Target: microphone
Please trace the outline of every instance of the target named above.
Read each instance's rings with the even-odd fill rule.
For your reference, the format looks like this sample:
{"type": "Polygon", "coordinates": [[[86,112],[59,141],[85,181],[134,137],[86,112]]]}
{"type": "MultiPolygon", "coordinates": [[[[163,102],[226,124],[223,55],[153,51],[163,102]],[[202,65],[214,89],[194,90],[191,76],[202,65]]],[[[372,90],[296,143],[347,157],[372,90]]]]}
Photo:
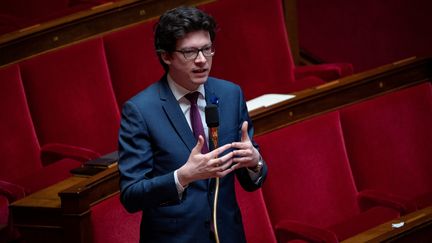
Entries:
{"type": "MultiPolygon", "coordinates": [[[[218,148],[218,137],[219,115],[218,108],[215,104],[210,104],[205,107],[205,117],[207,125],[210,129],[210,133],[209,136],[211,139],[213,143],[214,147],[214,149],[218,148]]],[[[219,238],[219,236],[217,224],[217,206],[219,190],[219,177],[215,177],[215,191],[213,207],[213,226],[216,243],[220,243],[219,238]]],[[[214,157],[216,158],[219,156],[217,155],[214,157]]]]}
{"type": "Polygon", "coordinates": [[[214,147],[214,149],[218,148],[218,133],[219,119],[219,115],[218,108],[215,104],[210,104],[205,107],[205,117],[207,125],[210,129],[210,133],[209,136],[211,139],[213,143],[214,147]]]}

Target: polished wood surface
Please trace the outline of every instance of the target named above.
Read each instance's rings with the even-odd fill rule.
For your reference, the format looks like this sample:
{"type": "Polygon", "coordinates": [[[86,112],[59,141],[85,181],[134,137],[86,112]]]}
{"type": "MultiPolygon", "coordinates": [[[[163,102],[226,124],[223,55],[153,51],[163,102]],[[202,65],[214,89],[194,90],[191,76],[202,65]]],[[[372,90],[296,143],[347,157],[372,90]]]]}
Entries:
{"type": "Polygon", "coordinates": [[[167,0],[125,0],[112,3],[108,3],[58,19],[44,23],[39,24],[14,32],[0,36],[0,66],[15,62],[30,57],[34,55],[77,42],[128,26],[129,25],[147,21],[158,16],[167,10],[182,5],[189,5],[194,6],[205,3],[215,1],[213,0],[179,0],[175,1],[167,0]]]}
{"type": "Polygon", "coordinates": [[[67,179],[42,190],[29,195],[22,199],[16,201],[12,204],[12,208],[23,207],[32,207],[53,208],[61,208],[61,202],[60,198],[58,194],[59,193],[64,190],[82,182],[84,182],[89,179],[82,177],[72,176],[67,179]]]}
{"type": "Polygon", "coordinates": [[[429,232],[432,232],[432,206],[417,211],[401,217],[400,219],[387,222],[369,230],[343,241],[343,243],[373,242],[395,241],[399,238],[401,238],[417,230],[422,230],[422,228],[428,228],[429,232]],[[397,228],[392,227],[392,224],[397,224],[403,222],[404,224],[401,228],[397,228]]]}

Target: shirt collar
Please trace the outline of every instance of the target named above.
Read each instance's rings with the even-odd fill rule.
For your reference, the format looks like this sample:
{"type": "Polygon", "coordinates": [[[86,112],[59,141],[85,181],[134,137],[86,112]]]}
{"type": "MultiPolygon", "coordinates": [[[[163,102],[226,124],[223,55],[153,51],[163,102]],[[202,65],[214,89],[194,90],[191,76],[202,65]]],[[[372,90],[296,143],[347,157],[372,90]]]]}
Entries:
{"type": "MultiPolygon", "coordinates": [[[[169,74],[167,74],[167,78],[168,84],[171,90],[177,101],[178,101],[187,94],[192,92],[188,90],[176,83],[169,74]]],[[[200,85],[196,91],[198,91],[202,96],[205,100],[205,90],[204,85],[200,85]]]]}

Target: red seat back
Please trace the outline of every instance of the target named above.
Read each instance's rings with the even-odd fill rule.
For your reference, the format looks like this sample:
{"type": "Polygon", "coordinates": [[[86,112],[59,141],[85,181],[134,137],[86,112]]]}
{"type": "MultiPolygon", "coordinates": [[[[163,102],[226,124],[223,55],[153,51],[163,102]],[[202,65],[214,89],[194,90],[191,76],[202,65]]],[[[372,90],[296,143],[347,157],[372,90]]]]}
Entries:
{"type": "Polygon", "coordinates": [[[156,21],[150,21],[105,35],[104,40],[106,51],[107,60],[109,67],[113,86],[120,109],[124,102],[148,86],[161,78],[164,72],[162,67],[158,60],[153,45],[153,26],[156,21]]]}
{"type": "Polygon", "coordinates": [[[0,147],[1,161],[0,180],[12,182],[16,182],[19,178],[27,176],[33,172],[39,170],[42,166],[39,156],[40,147],[34,129],[22,83],[18,65],[13,65],[0,68],[0,96],[3,98],[1,103],[3,116],[0,120],[0,132],[1,136],[0,147]]]}
{"type": "Polygon", "coordinates": [[[255,138],[261,148],[262,155],[268,165],[269,173],[263,188],[264,196],[272,223],[276,224],[283,219],[298,221],[304,224],[325,228],[354,216],[360,212],[357,202],[357,193],[346,154],[338,112],[333,112],[292,125],[255,138]]]}
{"type": "Polygon", "coordinates": [[[27,91],[27,97],[39,140],[41,144],[54,143],[62,143],[91,149],[102,154],[111,152],[117,149],[117,132],[119,124],[119,113],[112,88],[104,51],[102,39],[94,39],[79,43],[75,45],[29,59],[21,64],[24,84],[27,91]]]}
{"type": "Polygon", "coordinates": [[[341,112],[341,119],[346,141],[346,145],[354,175],[359,190],[374,189],[386,192],[413,200],[428,193],[432,194],[432,131],[431,127],[432,121],[432,100],[431,83],[421,85],[395,92],[345,108],[341,112]]]}
{"type": "Polygon", "coordinates": [[[236,196],[240,209],[241,209],[243,225],[246,237],[247,243],[259,243],[263,242],[270,243],[277,243],[276,238],[270,220],[264,200],[261,188],[253,192],[246,192],[240,185],[236,179],[235,184],[236,196]]]}
{"type": "Polygon", "coordinates": [[[294,82],[294,65],[285,28],[282,7],[282,2],[278,0],[263,1],[257,0],[220,0],[200,7],[215,18],[219,26],[216,38],[216,53],[213,59],[212,75],[221,78],[229,80],[238,84],[242,87],[247,100],[268,93],[286,93],[290,91],[290,83],[294,82]]]}

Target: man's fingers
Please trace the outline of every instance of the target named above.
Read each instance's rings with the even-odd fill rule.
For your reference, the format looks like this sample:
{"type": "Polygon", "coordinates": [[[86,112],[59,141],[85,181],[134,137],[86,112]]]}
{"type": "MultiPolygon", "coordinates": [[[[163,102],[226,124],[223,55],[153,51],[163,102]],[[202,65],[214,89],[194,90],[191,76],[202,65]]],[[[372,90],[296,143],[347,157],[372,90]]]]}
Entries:
{"type": "Polygon", "coordinates": [[[235,157],[236,156],[245,157],[252,156],[252,150],[248,149],[239,149],[241,150],[237,150],[233,151],[235,157]]]}
{"type": "Polygon", "coordinates": [[[209,154],[210,158],[214,158],[218,157],[219,154],[221,154],[228,149],[230,149],[232,146],[232,144],[226,144],[208,153],[208,156],[209,154]]]}
{"type": "Polygon", "coordinates": [[[225,164],[226,163],[233,158],[233,153],[231,152],[221,157],[217,158],[211,160],[209,164],[210,167],[220,167],[220,166],[225,164]]]}
{"type": "Polygon", "coordinates": [[[230,161],[226,163],[222,166],[219,169],[216,173],[217,177],[223,177],[235,170],[236,166],[237,165],[232,165],[233,161],[231,159],[230,161]]]}
{"type": "Polygon", "coordinates": [[[234,142],[232,143],[232,147],[233,147],[237,149],[248,149],[251,145],[249,143],[241,142],[234,142]]]}

